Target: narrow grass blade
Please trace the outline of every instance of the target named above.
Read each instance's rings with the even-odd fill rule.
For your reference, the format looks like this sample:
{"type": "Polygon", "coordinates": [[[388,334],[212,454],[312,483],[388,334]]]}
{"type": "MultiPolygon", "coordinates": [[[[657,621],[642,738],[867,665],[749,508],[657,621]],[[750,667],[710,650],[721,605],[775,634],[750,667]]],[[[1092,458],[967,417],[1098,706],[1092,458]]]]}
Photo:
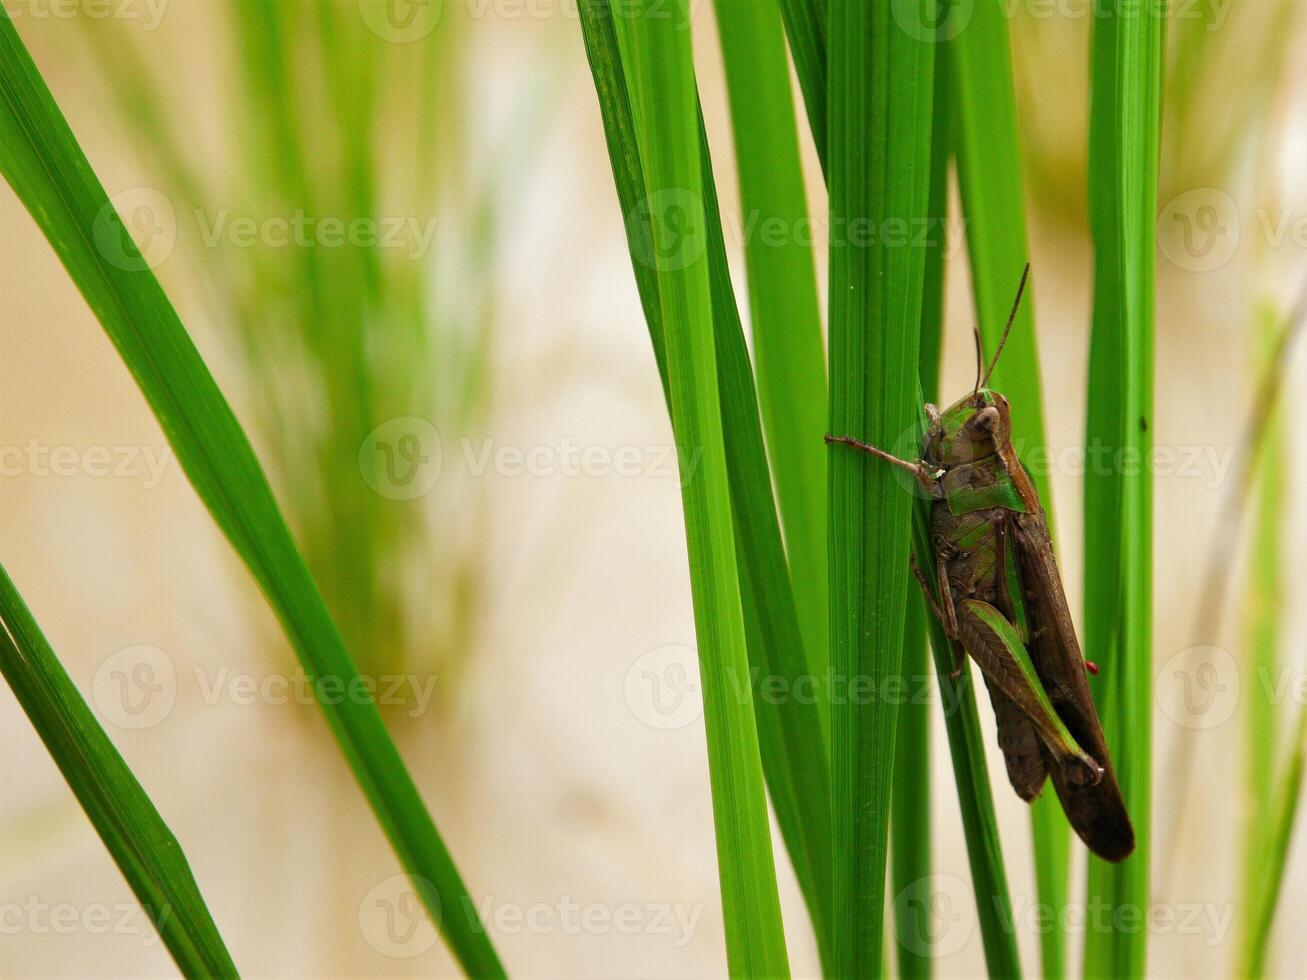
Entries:
{"type": "MultiPolygon", "coordinates": [[[[1272,799],[1276,754],[1268,749],[1279,744],[1276,706],[1272,698],[1263,695],[1259,679],[1274,676],[1279,660],[1279,626],[1283,596],[1284,559],[1281,547],[1286,515],[1284,436],[1280,413],[1271,407],[1261,435],[1261,444],[1248,450],[1256,454],[1257,479],[1249,583],[1246,590],[1248,657],[1243,666],[1243,686],[1251,694],[1246,699],[1246,756],[1242,901],[1244,960],[1250,971],[1255,963],[1258,971],[1244,973],[1248,976],[1264,976],[1265,946],[1257,899],[1264,882],[1268,842],[1273,840],[1273,812],[1268,812],[1260,803],[1272,799]]],[[[1277,357],[1280,318],[1269,303],[1258,312],[1256,336],[1261,349],[1258,359],[1273,371],[1284,370],[1277,357]]]]}
{"type": "MultiPolygon", "coordinates": [[[[41,228],[135,378],[193,486],[266,595],[309,675],[353,691],[363,684],[292,539],[249,442],[172,307],[100,185],[6,15],[0,19],[0,170],[41,228]]],[[[321,707],[390,841],[464,969],[473,976],[501,976],[502,969],[460,877],[372,701],[347,698],[321,707]]]]}
{"type": "MultiPolygon", "coordinates": [[[[895,449],[916,422],[924,249],[887,245],[885,235],[852,235],[856,228],[921,227],[928,205],[934,48],[929,32],[916,37],[901,28],[889,4],[869,4],[862,0],[836,0],[830,6],[830,227],[839,230],[830,246],[830,430],[895,449]]],[[[850,453],[831,453],[829,521],[832,675],[883,690],[882,682],[901,676],[912,500],[886,466],[850,453]]],[[[889,699],[838,698],[832,709],[832,753],[835,976],[876,976],[882,968],[886,850],[897,706],[889,699]]],[[[926,0],[898,5],[928,24],[926,0]]]]}
{"type": "MultiPolygon", "coordinates": [[[[1155,227],[1165,33],[1164,10],[1115,0],[1102,8],[1093,25],[1089,173],[1089,209],[1095,261],[1086,444],[1092,451],[1142,461],[1150,458],[1153,407],[1155,227]]],[[[1086,904],[1140,910],[1148,907],[1151,845],[1152,585],[1152,483],[1148,466],[1119,466],[1102,473],[1091,467],[1085,478],[1085,648],[1103,667],[1094,689],[1123,794],[1135,827],[1137,851],[1118,866],[1090,857],[1086,904]]],[[[1146,969],[1147,930],[1087,930],[1085,945],[1085,976],[1141,977],[1146,969]]]]}
{"type": "Polygon", "coordinates": [[[789,976],[771,845],[758,736],[749,690],[749,676],[719,392],[709,271],[702,247],[706,234],[697,96],[686,3],[678,0],[670,18],[658,0],[643,0],[617,20],[619,46],[633,104],[637,142],[644,171],[667,364],[671,411],[682,462],[684,508],[701,673],[728,960],[732,976],[789,976]]]}
{"type": "Polygon", "coordinates": [[[17,699],[184,975],[193,976],[235,977],[238,973],[204,902],[181,847],[67,675],[4,568],[0,566],[0,669],[17,699]]]}
{"type": "MultiPolygon", "coordinates": [[[[754,706],[764,770],[780,828],[808,906],[823,956],[828,954],[831,857],[829,845],[830,797],[827,749],[817,710],[804,686],[816,680],[805,660],[766,461],[751,366],[729,276],[707,146],[701,134],[701,163],[719,387],[748,653],[755,692],[754,706]],[[776,679],[791,696],[758,698],[756,691],[767,678],[776,679]]],[[[625,216],[632,266],[665,392],[668,386],[662,308],[649,255],[652,238],[648,208],[642,205],[645,184],[626,84],[607,0],[583,0],[579,7],[582,30],[599,101],[619,203],[625,216]]]]}
{"type": "Polygon", "coordinates": [[[1259,874],[1257,889],[1251,897],[1252,903],[1251,927],[1244,944],[1242,967],[1238,975],[1245,977],[1265,977],[1269,940],[1288,861],[1297,811],[1301,796],[1305,758],[1307,754],[1307,709],[1299,707],[1293,745],[1265,824],[1267,835],[1257,867],[1259,874]]]}
{"type": "MultiPolygon", "coordinates": [[[[1015,290],[1029,257],[1023,175],[1007,18],[997,0],[981,0],[973,6],[970,19],[949,43],[952,107],[955,112],[959,184],[967,234],[976,315],[987,352],[995,350],[1003,333],[1015,290]]],[[[1036,483],[1050,526],[1050,533],[1055,533],[1050,481],[1046,469],[1031,462],[1047,458],[1038,355],[1034,325],[1035,301],[1033,288],[1027,288],[991,383],[1013,403],[1013,443],[1036,483]]],[[[1055,794],[1047,791],[1030,806],[1039,903],[1059,911],[1067,900],[1071,830],[1055,794]]],[[[1065,936],[1060,928],[1041,931],[1042,972],[1046,980],[1062,977],[1065,964],[1065,936]]]]}
{"type": "Polygon", "coordinates": [[[826,450],[824,445],[826,385],[823,343],[812,246],[802,235],[809,222],[781,20],[772,4],[755,0],[719,0],[716,5],[739,171],[751,320],[762,416],[785,536],[794,595],[813,675],[824,677],[830,639],[826,559],[826,450]]]}
{"type": "MultiPolygon", "coordinates": [[[[1020,978],[1021,970],[1005,869],[974,688],[969,661],[957,679],[952,677],[954,653],[938,619],[928,614],[927,623],[945,721],[977,909],[988,973],[991,978],[1020,978]]],[[[929,501],[919,501],[913,512],[913,554],[932,588],[937,590],[929,531],[929,501]]],[[[925,432],[925,414],[920,419],[925,432]]]]}
{"type": "MultiPolygon", "coordinates": [[[[824,176],[829,174],[827,138],[828,126],[827,103],[827,27],[829,20],[826,0],[779,0],[779,6],[804,101],[810,128],[824,176]]],[[[763,5],[768,5],[772,0],[762,0],[763,5]]]]}
{"type": "Polygon", "coordinates": [[[908,591],[903,653],[904,698],[900,702],[895,740],[894,778],[891,802],[890,871],[890,892],[895,898],[893,908],[898,976],[902,978],[929,978],[932,974],[932,957],[920,941],[923,932],[920,925],[920,908],[912,899],[917,897],[914,886],[931,875],[930,713],[933,705],[918,696],[928,678],[929,652],[927,637],[926,610],[922,596],[908,591]]]}
{"type": "MultiPolygon", "coordinates": [[[[896,736],[891,821],[891,892],[896,898],[894,909],[899,977],[923,980],[932,975],[933,958],[915,941],[920,938],[919,909],[897,896],[912,895],[912,884],[931,875],[931,741],[929,736],[932,705],[925,699],[910,696],[900,704],[896,736]]],[[[929,235],[924,268],[919,361],[921,386],[925,399],[934,402],[938,399],[944,300],[946,237],[951,149],[948,111],[948,80],[945,50],[937,47],[934,83],[934,99],[928,203],[929,235]]],[[[915,582],[909,582],[902,669],[910,693],[922,690],[930,675],[930,651],[927,629],[929,612],[915,582]]]]}
{"type": "MultiPolygon", "coordinates": [[[[1256,671],[1273,669],[1277,627],[1275,606],[1278,602],[1279,561],[1275,554],[1284,524],[1278,514],[1282,455],[1275,443],[1279,438],[1278,407],[1287,371],[1287,360],[1307,324],[1307,284],[1305,280],[1282,324],[1270,308],[1262,311],[1257,340],[1268,347],[1237,457],[1205,561],[1191,636],[1191,646],[1203,645],[1220,635],[1243,531],[1252,504],[1258,504],[1254,528],[1255,558],[1249,590],[1254,602],[1250,658],[1245,665],[1250,690],[1262,691],[1256,671]],[[1264,471],[1266,476],[1259,485],[1258,476],[1264,471]]],[[[1159,854],[1160,873],[1154,891],[1167,895],[1168,874],[1178,862],[1199,750],[1198,732],[1190,732],[1175,743],[1163,766],[1167,778],[1161,796],[1172,809],[1169,825],[1159,837],[1167,842],[1159,854]]],[[[1257,696],[1248,700],[1252,742],[1249,775],[1254,784],[1267,789],[1273,762],[1264,746],[1275,744],[1273,731],[1263,733],[1263,726],[1275,720],[1268,702],[1257,696]]],[[[1263,837],[1253,826],[1246,828],[1251,846],[1263,837]]],[[[1258,861],[1252,860],[1244,868],[1250,876],[1258,876],[1258,861]]],[[[1252,799],[1263,800],[1267,795],[1261,791],[1252,799]]]]}

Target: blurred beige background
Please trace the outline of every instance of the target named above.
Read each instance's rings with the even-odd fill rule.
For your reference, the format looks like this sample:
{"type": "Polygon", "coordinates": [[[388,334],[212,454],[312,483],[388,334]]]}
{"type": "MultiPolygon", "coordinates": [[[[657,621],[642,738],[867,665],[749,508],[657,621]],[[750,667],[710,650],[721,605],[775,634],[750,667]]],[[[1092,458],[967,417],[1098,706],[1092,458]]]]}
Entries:
{"type": "MultiPolygon", "coordinates": [[[[498,215],[493,274],[499,335],[491,441],[511,454],[477,475],[457,437],[444,436],[441,481],[486,514],[477,545],[489,583],[473,611],[475,644],[457,675],[435,675],[432,701],[387,716],[512,975],[537,977],[704,977],[726,972],[703,734],[693,695],[669,712],[646,678],[676,687],[682,664],[693,689],[693,632],[677,476],[665,453],[672,442],[630,272],[593,94],[571,5],[473,5],[464,11],[471,144],[499,141],[524,91],[544,86],[548,107],[511,201],[498,215]],[[567,446],[596,449],[595,464],[575,474],[558,462],[567,446]],[[538,473],[515,471],[511,451],[540,451],[538,473]],[[621,448],[634,447],[632,475],[612,464],[621,448]]],[[[128,647],[158,647],[173,672],[171,707],[146,727],[97,700],[107,730],[178,837],[238,966],[250,977],[456,975],[451,960],[394,889],[398,868],[313,707],[240,694],[232,679],[293,677],[295,664],[268,611],[185,480],[129,376],[34,225],[6,186],[0,201],[0,447],[72,448],[68,476],[23,457],[0,478],[0,555],[83,694],[106,690],[106,660],[128,647]],[[96,475],[94,447],[137,460],[125,475],[96,475]]],[[[1195,725],[1177,705],[1183,679],[1167,664],[1189,645],[1199,580],[1249,404],[1252,306],[1268,296],[1284,301],[1307,270],[1304,249],[1288,240],[1269,248],[1247,189],[1256,151],[1247,143],[1226,181],[1244,235],[1220,268],[1194,272],[1159,254],[1156,443],[1198,456],[1157,476],[1155,901],[1191,915],[1196,928],[1158,927],[1150,944],[1152,976],[1225,976],[1232,970],[1243,750],[1238,676],[1222,677],[1221,714],[1199,720],[1199,761],[1172,867],[1161,867],[1179,803],[1168,796],[1170,751],[1195,725]]],[[[174,967],[8,690],[0,693],[0,973],[6,976],[169,976],[174,967]]],[[[1087,71],[1085,23],[1023,24],[1017,35],[1017,72],[1037,162],[1029,170],[1034,280],[1051,441],[1061,460],[1081,442],[1091,257],[1084,231],[1043,146],[1082,141],[1085,115],[1026,79],[1087,71]]],[[[147,159],[122,136],[70,24],[26,5],[17,26],[109,193],[156,185],[147,159]]],[[[202,145],[221,144],[228,86],[213,3],[172,1],[142,43],[202,145]]],[[[951,774],[936,714],[933,825],[938,869],[959,911],[936,966],[941,978],[984,973],[951,774]]],[[[695,43],[738,286],[743,284],[736,188],[711,10],[698,5],[695,43]]],[[[244,379],[178,248],[156,270],[239,414],[248,408],[244,379]]],[[[1025,806],[1007,791],[993,741],[991,763],[1024,961],[1034,975],[1038,940],[1026,921],[1035,902],[1025,806]]],[[[971,383],[971,309],[961,242],[949,266],[945,393],[971,383]]],[[[1277,202],[1302,208],[1304,86],[1292,78],[1279,97],[1294,140],[1275,139],[1277,202]]],[[[1307,912],[1307,864],[1296,856],[1281,902],[1275,940],[1282,977],[1301,970],[1298,923],[1307,912]]],[[[1073,610],[1079,613],[1079,485],[1070,464],[1054,474],[1062,558],[1073,610]]],[[[776,839],[794,974],[816,976],[816,959],[797,888],[776,839]]],[[[1295,513],[1285,529],[1288,597],[1302,594],[1303,520],[1295,513]]],[[[1282,656],[1301,674],[1304,631],[1300,604],[1288,601],[1282,656]]],[[[1239,658],[1241,598],[1235,596],[1215,644],[1239,658]]],[[[1307,448],[1299,411],[1287,413],[1288,440],[1297,457],[1307,448]]],[[[810,208],[825,208],[816,166],[809,167],[810,208]]],[[[1293,358],[1291,398],[1302,394],[1302,356],[1293,358]]],[[[1301,497],[1301,466],[1293,462],[1291,499],[1301,497]]],[[[1258,50],[1227,40],[1248,61],[1258,50]]],[[[1188,186],[1163,189],[1163,206],[1188,186]]]]}

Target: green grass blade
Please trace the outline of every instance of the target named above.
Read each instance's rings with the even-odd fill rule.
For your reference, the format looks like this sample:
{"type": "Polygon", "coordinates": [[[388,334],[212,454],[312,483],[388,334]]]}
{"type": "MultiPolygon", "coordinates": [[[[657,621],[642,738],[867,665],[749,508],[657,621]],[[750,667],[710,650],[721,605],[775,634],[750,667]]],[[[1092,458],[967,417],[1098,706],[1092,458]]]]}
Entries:
{"type": "Polygon", "coordinates": [[[1291,751],[1265,823],[1267,835],[1257,865],[1259,873],[1258,887],[1252,898],[1251,929],[1244,944],[1242,967],[1238,975],[1245,977],[1265,977],[1270,934],[1287,867],[1297,810],[1301,795],[1305,757],[1307,757],[1307,709],[1300,707],[1291,751]]]}
{"type": "MultiPolygon", "coordinates": [[[[0,19],[0,171],[36,220],[134,376],[192,484],[265,593],[310,677],[331,677],[348,688],[359,676],[294,544],[248,440],[154,276],[137,251],[6,15],[0,19]]],[[[464,969],[473,976],[500,976],[502,969],[447,850],[372,702],[347,698],[322,709],[381,824],[464,969]]]]}
{"type": "MultiPolygon", "coordinates": [[[[931,874],[930,713],[933,709],[928,699],[914,697],[928,678],[929,652],[926,629],[927,612],[922,596],[908,591],[902,667],[905,699],[900,702],[895,740],[894,778],[891,802],[890,875],[892,896],[913,895],[911,888],[931,874]]],[[[932,957],[917,941],[920,910],[908,901],[896,901],[893,907],[898,976],[902,978],[929,978],[932,973],[932,957]]]]}
{"type": "MultiPolygon", "coordinates": [[[[836,0],[830,7],[830,226],[834,229],[921,227],[928,207],[934,45],[900,29],[888,4],[869,4],[862,0],[836,0]]],[[[891,448],[916,423],[924,249],[887,245],[885,235],[832,235],[830,254],[830,428],[891,448]]],[[[850,452],[831,453],[829,522],[832,673],[837,678],[856,678],[880,691],[880,682],[901,676],[912,500],[887,467],[850,452]]],[[[835,850],[835,976],[875,976],[882,970],[886,850],[897,706],[891,700],[842,698],[832,708],[833,845],[835,850]]],[[[925,18],[926,0],[908,8],[925,18]]]]}
{"type": "Polygon", "coordinates": [[[235,977],[238,973],[204,902],[181,847],[67,675],[4,568],[0,566],[0,670],[105,845],[156,928],[183,976],[235,977]]]}
{"type": "MultiPolygon", "coordinates": [[[[997,0],[980,0],[974,6],[969,22],[949,43],[952,105],[955,111],[959,184],[966,226],[976,314],[987,353],[997,349],[1029,251],[1026,226],[1024,186],[1007,17],[997,0]]],[[[1027,464],[1047,447],[1034,321],[1035,292],[1028,286],[991,384],[1006,394],[1013,405],[1013,443],[1027,464]]],[[[1038,900],[1050,909],[1061,910],[1067,901],[1071,834],[1069,825],[1054,793],[1044,793],[1030,806],[1038,900]]],[[[1041,955],[1045,980],[1062,977],[1065,967],[1065,936],[1060,928],[1041,931],[1041,955]]],[[[1055,529],[1050,482],[1044,468],[1028,466],[1039,490],[1051,530],[1055,529]]]]}
{"type": "MultiPolygon", "coordinates": [[[[971,270],[975,309],[987,355],[991,355],[1000,342],[1029,253],[1021,158],[1007,21],[998,0],[979,0],[967,26],[950,43],[948,53],[952,84],[949,92],[955,117],[956,159],[971,270]]],[[[1024,457],[1046,446],[1038,354],[1034,325],[1034,284],[1028,284],[1000,359],[992,376],[992,386],[1008,396],[1013,405],[1013,442],[1024,457]]],[[[1048,475],[1041,467],[1032,472],[1048,511],[1048,475]]]]}
{"type": "MultiPolygon", "coordinates": [[[[829,20],[826,0],[779,0],[779,6],[804,101],[810,128],[823,174],[828,175],[827,54],[827,27],[829,20]]],[[[759,0],[765,6],[773,0],[759,0]]]]}
{"type": "MultiPolygon", "coordinates": [[[[932,707],[928,700],[911,697],[900,704],[896,738],[891,820],[891,895],[904,895],[914,882],[926,879],[931,873],[931,757],[929,732],[932,707]]],[[[923,278],[919,372],[924,399],[935,402],[938,398],[944,301],[946,237],[951,149],[948,114],[948,81],[945,50],[937,48],[936,56],[928,206],[930,229],[923,278]]],[[[909,691],[915,692],[930,676],[930,652],[926,620],[930,614],[914,581],[909,583],[902,669],[909,691]]],[[[932,974],[933,959],[915,942],[904,942],[904,936],[916,936],[918,910],[896,900],[894,908],[899,977],[923,980],[932,974]]]]}
{"type": "MultiPolygon", "coordinates": [[[[1265,938],[1258,898],[1264,886],[1268,842],[1273,841],[1273,812],[1263,808],[1261,801],[1272,800],[1276,754],[1268,749],[1279,744],[1276,706],[1273,699],[1264,695],[1259,679],[1273,677],[1279,663],[1279,627],[1282,608],[1284,564],[1282,546],[1285,523],[1285,443],[1280,411],[1272,406],[1257,444],[1247,450],[1255,455],[1256,481],[1249,580],[1246,590],[1248,657],[1242,668],[1244,689],[1251,693],[1246,700],[1246,751],[1243,901],[1241,905],[1244,964],[1251,970],[1256,963],[1258,972],[1244,972],[1245,976],[1261,976],[1265,958],[1265,938]]],[[[1276,364],[1279,349],[1280,317],[1269,302],[1258,311],[1256,337],[1261,349],[1257,361],[1272,371],[1282,371],[1284,366],[1276,364]]]]}
{"type": "MultiPolygon", "coordinates": [[[[814,677],[805,659],[768,472],[750,362],[730,280],[706,141],[702,143],[701,161],[719,386],[748,654],[756,688],[767,678],[777,678],[787,691],[796,692],[814,677]]],[[[823,956],[828,952],[830,885],[830,794],[826,744],[816,707],[805,697],[755,698],[754,704],[764,771],[782,834],[810,912],[823,956]]],[[[641,206],[645,184],[613,23],[606,0],[583,0],[578,10],[602,115],[619,203],[625,216],[632,264],[663,385],[667,389],[666,357],[661,304],[649,255],[651,236],[648,209],[641,206]]]]}
{"type": "Polygon", "coordinates": [[[706,240],[698,108],[686,3],[678,0],[672,18],[657,0],[643,0],[617,21],[619,47],[630,90],[647,192],[673,420],[684,472],[683,499],[701,673],[728,960],[732,976],[789,976],[771,844],[757,729],[751,701],[738,693],[750,687],[719,391],[708,263],[701,250],[686,254],[685,243],[706,240]]]}
{"type": "MultiPolygon", "coordinates": [[[[927,621],[951,756],[988,974],[992,978],[1020,978],[1021,970],[1007,881],[978,710],[969,662],[957,679],[952,678],[954,655],[939,619],[929,614],[927,621]]],[[[933,589],[938,589],[929,532],[929,501],[919,501],[913,512],[913,553],[933,589]]],[[[919,419],[924,434],[925,414],[919,419]]]]}
{"type": "MultiPolygon", "coordinates": [[[[1087,447],[1139,460],[1150,459],[1153,406],[1155,227],[1165,34],[1161,8],[1113,0],[1094,21],[1091,85],[1089,217],[1096,257],[1087,405],[1087,447]]],[[[1090,857],[1086,902],[1138,910],[1148,907],[1151,832],[1152,598],[1152,486],[1149,466],[1120,466],[1103,473],[1090,468],[1085,477],[1085,649],[1103,668],[1093,686],[1124,797],[1134,824],[1138,850],[1118,866],[1090,857]]],[[[1145,975],[1148,931],[1088,931],[1085,942],[1085,975],[1133,978],[1145,975]]]]}
{"type": "Polygon", "coordinates": [[[782,27],[774,6],[757,0],[718,0],[716,6],[736,148],[746,237],[745,253],[759,397],[782,521],[794,595],[813,676],[824,676],[829,646],[829,617],[826,559],[826,452],[824,444],[826,387],[823,343],[812,249],[800,233],[808,216],[782,27]],[[783,228],[779,242],[769,229],[783,228]]]}
{"type": "Polygon", "coordinates": [[[805,691],[809,685],[816,692],[829,667],[824,663],[815,668],[805,653],[794,596],[787,578],[780,529],[768,472],[751,366],[730,278],[706,138],[701,126],[705,211],[708,218],[708,246],[723,423],[727,431],[727,454],[743,609],[763,767],[782,834],[811,917],[823,963],[831,963],[833,855],[830,848],[831,804],[828,734],[821,711],[826,702],[820,695],[809,700],[805,691]],[[759,697],[760,688],[778,682],[789,695],[759,697]]]}

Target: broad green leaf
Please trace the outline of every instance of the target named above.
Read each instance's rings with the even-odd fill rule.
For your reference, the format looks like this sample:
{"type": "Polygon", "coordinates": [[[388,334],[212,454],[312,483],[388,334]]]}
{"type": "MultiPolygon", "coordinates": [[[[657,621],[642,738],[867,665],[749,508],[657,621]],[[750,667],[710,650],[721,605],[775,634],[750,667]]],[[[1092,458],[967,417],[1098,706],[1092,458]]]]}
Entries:
{"type": "MultiPolygon", "coordinates": [[[[928,2],[868,4],[863,0],[834,0],[830,6],[829,120],[830,260],[829,374],[830,380],[830,430],[893,449],[913,430],[918,411],[920,322],[925,252],[886,235],[861,232],[921,227],[928,208],[934,46],[930,32],[904,31],[898,18],[904,13],[928,24],[928,2]]],[[[855,680],[877,690],[901,677],[912,500],[887,466],[859,454],[833,450],[829,460],[829,538],[832,674],[839,685],[855,680]]],[[[897,710],[894,699],[838,697],[832,707],[832,764],[834,869],[834,976],[876,976],[882,971],[886,854],[897,710]]]]}
{"type": "Polygon", "coordinates": [[[238,973],[204,902],[181,847],[67,675],[4,568],[0,566],[0,670],[105,845],[162,938],[179,969],[187,976],[235,977],[238,973]]]}
{"type": "MultiPolygon", "coordinates": [[[[1117,458],[1150,459],[1153,417],[1155,228],[1165,35],[1164,11],[1160,7],[1113,0],[1094,18],[1091,81],[1089,211],[1095,261],[1089,368],[1086,445],[1094,452],[1110,451],[1117,458]]],[[[1148,908],[1151,842],[1152,590],[1152,472],[1148,466],[1120,466],[1103,473],[1090,468],[1085,477],[1085,648],[1103,669],[1092,688],[1102,716],[1105,735],[1136,832],[1137,852],[1117,865],[1090,856],[1086,903],[1137,910],[1148,908]]],[[[1087,931],[1084,970],[1086,977],[1141,977],[1146,970],[1147,930],[1087,931]]]]}
{"type": "MultiPolygon", "coordinates": [[[[135,378],[193,486],[267,597],[309,676],[334,679],[347,688],[362,681],[295,545],[249,442],[173,308],[127,232],[6,15],[0,19],[0,171],[37,222],[135,378]]],[[[372,702],[348,698],[334,704],[322,703],[323,711],[381,825],[464,969],[473,976],[499,976],[504,973],[454,864],[372,702]]]]}
{"type": "Polygon", "coordinates": [[[697,98],[686,2],[677,0],[670,15],[660,0],[641,0],[616,19],[617,38],[635,121],[636,141],[644,173],[654,269],[660,305],[670,407],[684,475],[682,491],[702,685],[728,959],[731,975],[781,977],[789,974],[770,839],[758,734],[749,691],[749,672],[720,400],[709,267],[702,246],[707,237],[697,98]]]}

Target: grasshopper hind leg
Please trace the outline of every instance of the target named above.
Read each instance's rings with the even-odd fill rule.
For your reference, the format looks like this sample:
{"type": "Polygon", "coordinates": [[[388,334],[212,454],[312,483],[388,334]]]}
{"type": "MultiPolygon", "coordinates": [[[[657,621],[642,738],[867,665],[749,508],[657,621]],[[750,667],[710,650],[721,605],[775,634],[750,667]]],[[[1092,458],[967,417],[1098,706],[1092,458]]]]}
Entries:
{"type": "Polygon", "coordinates": [[[987,675],[983,674],[995,714],[999,746],[1003,753],[1009,781],[1017,795],[1025,802],[1030,802],[1039,796],[1047,780],[1048,772],[1041,743],[1033,725],[1013,700],[987,675]]]}
{"type": "Polygon", "coordinates": [[[1102,766],[1079,746],[1052,705],[1013,624],[991,605],[969,598],[956,606],[962,644],[981,667],[992,690],[998,688],[1034,730],[1046,754],[1046,765],[1057,770],[1066,783],[1073,786],[1094,785],[1102,778],[1102,766]]]}

